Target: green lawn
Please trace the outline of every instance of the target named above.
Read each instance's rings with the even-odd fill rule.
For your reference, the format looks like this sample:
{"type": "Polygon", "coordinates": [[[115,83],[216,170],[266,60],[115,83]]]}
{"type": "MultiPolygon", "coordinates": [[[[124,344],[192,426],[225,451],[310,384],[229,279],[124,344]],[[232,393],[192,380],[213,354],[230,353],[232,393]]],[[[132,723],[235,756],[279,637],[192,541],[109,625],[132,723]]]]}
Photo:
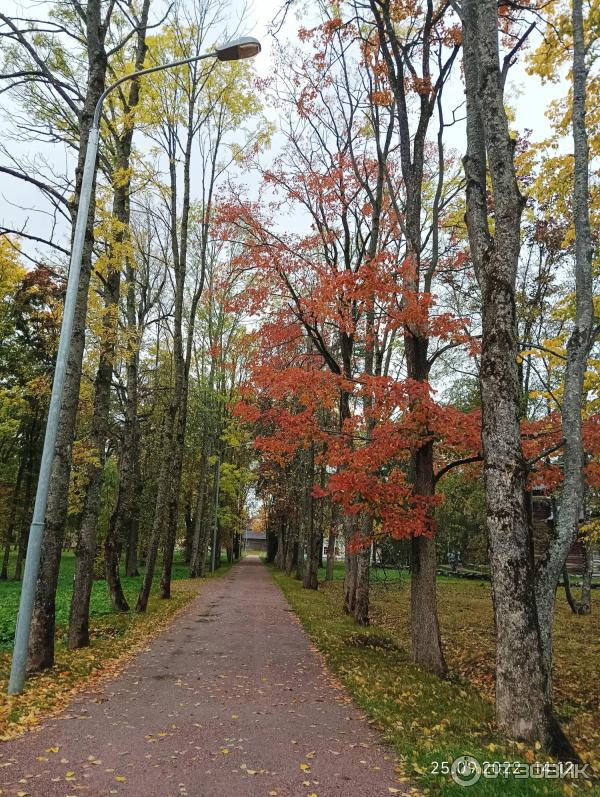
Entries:
{"type": "MultiPolygon", "coordinates": [[[[372,566],[370,570],[370,581],[375,582],[390,583],[400,581],[407,581],[409,576],[406,570],[400,570],[396,568],[384,568],[372,566]]],[[[345,565],[343,561],[336,561],[334,564],[334,581],[341,581],[344,579],[345,565]]],[[[319,581],[324,581],[326,574],[326,567],[324,566],[318,570],[319,581]]]]}
{"type": "MultiPolygon", "coordinates": [[[[410,574],[407,568],[401,568],[390,566],[385,568],[380,566],[370,566],[370,583],[385,585],[387,584],[410,583],[410,574]]],[[[343,581],[345,573],[345,565],[343,561],[335,561],[334,566],[333,581],[343,581]]],[[[437,579],[443,582],[448,580],[457,581],[458,577],[450,575],[439,575],[437,579]]],[[[326,573],[326,566],[320,567],[318,573],[319,581],[325,581],[326,573]]]]}
{"type": "MultiPolygon", "coordinates": [[[[0,581],[0,650],[5,650],[11,647],[13,641],[21,588],[21,582],[9,581],[0,581]]],[[[59,629],[67,628],[75,563],[75,554],[68,550],[62,556],[56,600],[56,621],[59,629]]],[[[93,586],[91,600],[90,615],[93,619],[112,614],[112,610],[105,581],[96,581],[93,586]]],[[[134,605],[143,577],[127,577],[122,574],[122,583],[128,602],[134,605]]],[[[173,580],[188,578],[188,566],[176,557],[173,568],[173,580]]],[[[153,587],[153,592],[157,591],[160,578],[160,562],[157,566],[153,587]]],[[[10,561],[9,574],[13,572],[14,562],[10,561]]]]}
{"type": "MultiPolygon", "coordinates": [[[[3,636],[3,644],[0,650],[0,741],[15,737],[36,726],[40,721],[65,707],[72,696],[82,688],[94,684],[100,679],[117,673],[126,661],[152,639],[171,622],[175,614],[189,604],[203,587],[204,579],[187,579],[187,566],[179,559],[175,560],[173,572],[174,581],[171,600],[161,600],[157,593],[160,573],[160,563],[157,567],[155,582],[146,612],[142,614],[133,611],[122,613],[112,613],[104,581],[94,583],[91,606],[90,647],[73,650],[68,648],[66,635],[74,566],[74,555],[69,552],[63,554],[57,596],[57,638],[54,667],[27,678],[23,694],[8,697],[6,689],[11,657],[10,645],[14,629],[20,589],[20,583],[0,581],[0,626],[3,636]]],[[[123,579],[125,591],[131,606],[135,605],[141,577],[123,579]]],[[[224,575],[233,566],[222,559],[222,567],[215,572],[217,577],[224,575]]]]}
{"type": "MultiPolygon", "coordinates": [[[[441,772],[444,762],[451,762],[461,755],[474,755],[480,762],[507,761],[547,761],[544,752],[508,742],[494,727],[493,705],[489,689],[494,659],[489,584],[449,578],[440,579],[440,613],[446,651],[451,673],[449,680],[440,680],[411,663],[409,655],[409,578],[387,587],[379,584],[372,587],[372,626],[365,629],[358,627],[341,612],[342,586],[338,580],[321,586],[317,592],[304,590],[298,581],[270,567],[274,579],[283,591],[315,645],[323,653],[330,668],[372,719],[399,756],[401,775],[425,793],[447,797],[469,797],[561,795],[570,792],[555,781],[507,778],[483,779],[466,789],[441,772]]],[[[592,716],[584,732],[574,724],[566,726],[581,751],[591,750],[594,722],[592,716]]],[[[561,693],[567,681],[579,696],[579,715],[587,715],[586,696],[583,685],[569,677],[570,671],[561,671],[561,693]]],[[[592,657],[578,657],[578,652],[571,649],[588,684],[595,686],[596,672],[592,657]]],[[[565,632],[574,644],[582,631],[561,611],[558,638],[565,632]]],[[[597,619],[584,618],[588,632],[593,634],[597,619]]],[[[590,793],[592,785],[582,784],[581,793],[590,793]]],[[[593,753],[588,753],[586,760],[594,760],[593,753]]]]}

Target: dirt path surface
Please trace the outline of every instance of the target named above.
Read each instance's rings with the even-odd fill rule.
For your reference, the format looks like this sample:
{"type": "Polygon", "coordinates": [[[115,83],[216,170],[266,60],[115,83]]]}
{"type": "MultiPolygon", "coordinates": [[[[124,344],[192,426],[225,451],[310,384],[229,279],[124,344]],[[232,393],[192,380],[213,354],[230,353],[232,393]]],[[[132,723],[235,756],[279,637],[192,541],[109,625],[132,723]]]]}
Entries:
{"type": "Polygon", "coordinates": [[[0,744],[0,794],[50,797],[124,795],[131,797],[289,797],[365,797],[389,795],[403,788],[395,779],[393,759],[343,692],[335,688],[281,593],[258,559],[246,559],[224,576],[207,584],[198,599],[115,679],[105,683],[99,691],[80,694],[65,712],[23,738],[0,744]]]}

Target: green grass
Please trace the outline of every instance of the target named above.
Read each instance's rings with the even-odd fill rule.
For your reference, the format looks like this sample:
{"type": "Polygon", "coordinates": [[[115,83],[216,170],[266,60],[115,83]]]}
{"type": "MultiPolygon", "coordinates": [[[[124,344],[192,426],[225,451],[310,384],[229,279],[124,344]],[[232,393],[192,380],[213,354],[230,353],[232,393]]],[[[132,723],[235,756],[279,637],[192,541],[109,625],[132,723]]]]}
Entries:
{"type": "MultiPolygon", "coordinates": [[[[205,579],[187,579],[187,567],[178,559],[174,564],[174,582],[170,600],[161,600],[158,594],[159,568],[146,613],[140,614],[134,611],[122,613],[112,613],[104,581],[95,582],[92,600],[89,647],[72,650],[67,645],[67,624],[74,563],[73,554],[65,553],[62,559],[59,585],[57,595],[58,623],[54,667],[28,677],[23,694],[9,696],[6,689],[10,665],[10,638],[15,621],[20,585],[13,582],[0,582],[0,615],[8,642],[0,652],[0,740],[13,738],[36,726],[40,721],[65,707],[74,694],[102,678],[116,674],[127,660],[165,628],[176,614],[193,600],[201,590],[205,579]],[[11,598],[10,602],[3,600],[7,593],[11,598]]],[[[134,606],[141,577],[124,579],[128,600],[134,606]]],[[[233,566],[222,559],[222,566],[215,573],[216,578],[223,575],[233,566]]]]}
{"type": "MultiPolygon", "coordinates": [[[[483,779],[467,789],[454,783],[448,775],[434,774],[435,765],[452,761],[462,755],[473,755],[480,761],[546,760],[544,754],[508,742],[494,727],[492,704],[457,675],[445,681],[430,675],[410,662],[408,637],[401,638],[376,625],[366,629],[359,628],[341,612],[341,586],[336,583],[321,586],[318,592],[304,590],[298,581],[270,567],[274,579],[280,587],[316,646],[324,655],[328,665],[349,691],[357,704],[367,712],[399,756],[402,774],[412,783],[431,795],[482,797],[501,795],[511,797],[555,796],[564,794],[562,786],[551,780],[541,781],[509,778],[483,779]]],[[[475,587],[469,582],[467,588],[470,594],[475,587]]]]}
{"type": "MultiPolygon", "coordinates": [[[[410,583],[410,574],[406,568],[389,567],[385,568],[371,565],[370,570],[370,583],[381,584],[384,586],[387,584],[410,583]]],[[[343,561],[336,561],[334,564],[333,581],[343,581],[345,573],[345,565],[343,561]]],[[[466,580],[456,576],[450,575],[439,575],[438,578],[441,582],[449,581],[456,582],[466,580]]],[[[324,566],[318,569],[319,582],[325,581],[326,575],[326,567],[324,566]]]]}
{"type": "MultiPolygon", "coordinates": [[[[400,571],[396,568],[389,568],[385,570],[379,567],[371,567],[370,572],[370,578],[371,582],[393,583],[399,581],[407,581],[410,577],[405,569],[400,571]]],[[[335,561],[333,576],[334,581],[344,581],[345,565],[343,561],[335,561]]],[[[326,576],[326,567],[324,566],[318,570],[319,581],[324,581],[326,576]]]]}
{"type": "MultiPolygon", "coordinates": [[[[0,581],[0,650],[5,650],[11,647],[13,642],[21,589],[21,582],[9,581],[0,581]]],[[[75,564],[75,556],[73,552],[67,551],[62,554],[56,600],[56,624],[59,629],[65,629],[68,625],[71,596],[75,564]]],[[[104,617],[113,613],[105,581],[100,580],[93,583],[90,607],[90,618],[104,617]]],[[[130,606],[135,604],[143,576],[127,577],[122,572],[122,585],[130,606]]],[[[181,559],[176,557],[173,566],[172,580],[188,578],[188,567],[181,559]]],[[[156,569],[152,592],[157,592],[160,579],[160,562],[156,569]]],[[[14,563],[11,559],[9,570],[9,575],[13,573],[14,563]]]]}

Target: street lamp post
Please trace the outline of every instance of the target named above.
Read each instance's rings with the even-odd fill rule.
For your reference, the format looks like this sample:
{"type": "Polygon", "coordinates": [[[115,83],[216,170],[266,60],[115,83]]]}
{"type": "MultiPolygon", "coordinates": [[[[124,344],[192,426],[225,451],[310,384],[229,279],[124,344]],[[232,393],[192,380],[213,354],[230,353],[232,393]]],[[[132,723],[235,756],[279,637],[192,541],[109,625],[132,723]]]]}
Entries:
{"type": "Polygon", "coordinates": [[[212,52],[141,70],[122,77],[104,90],[97,103],[88,140],[71,256],[59,343],[39,474],[24,571],[8,689],[8,694],[19,694],[23,688],[26,674],[27,652],[33,612],[36,585],[39,571],[47,501],[60,412],[63,396],[77,295],[83,249],[98,150],[100,117],[103,101],[110,92],[126,81],[145,75],[209,58],[215,58],[221,61],[231,61],[253,57],[261,51],[260,43],[254,37],[242,37],[218,47],[212,52]]]}

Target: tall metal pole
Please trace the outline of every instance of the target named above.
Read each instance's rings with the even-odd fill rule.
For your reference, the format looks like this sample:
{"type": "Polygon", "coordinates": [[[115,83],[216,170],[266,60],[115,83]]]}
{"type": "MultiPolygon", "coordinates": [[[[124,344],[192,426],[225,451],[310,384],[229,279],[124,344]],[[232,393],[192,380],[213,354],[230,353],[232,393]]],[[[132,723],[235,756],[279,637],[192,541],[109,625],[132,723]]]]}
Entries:
{"type": "Polygon", "coordinates": [[[217,456],[216,467],[215,501],[214,512],[213,534],[211,558],[211,573],[214,574],[216,567],[216,548],[218,532],[218,515],[219,499],[220,477],[220,467],[221,463],[220,454],[217,456]]]}
{"type": "Polygon", "coordinates": [[[59,419],[63,396],[78,291],[82,257],[98,147],[99,131],[97,127],[92,127],[89,134],[70,264],[60,337],[38,481],[23,577],[8,691],[9,695],[22,692],[25,680],[28,644],[31,626],[36,586],[40,562],[47,501],[59,419]]]}
{"type": "Polygon", "coordinates": [[[208,53],[137,71],[121,78],[105,89],[98,100],[89,134],[74,235],[58,350],[33,513],[29,537],[18,613],[8,689],[8,694],[19,694],[23,689],[26,674],[27,654],[33,611],[36,585],[39,572],[47,501],[59,419],[63,397],[78,291],[82,257],[98,152],[100,115],[104,99],[112,90],[126,81],[159,71],[209,58],[226,61],[252,57],[260,52],[260,43],[252,37],[244,37],[217,48],[215,52],[208,53]]]}

